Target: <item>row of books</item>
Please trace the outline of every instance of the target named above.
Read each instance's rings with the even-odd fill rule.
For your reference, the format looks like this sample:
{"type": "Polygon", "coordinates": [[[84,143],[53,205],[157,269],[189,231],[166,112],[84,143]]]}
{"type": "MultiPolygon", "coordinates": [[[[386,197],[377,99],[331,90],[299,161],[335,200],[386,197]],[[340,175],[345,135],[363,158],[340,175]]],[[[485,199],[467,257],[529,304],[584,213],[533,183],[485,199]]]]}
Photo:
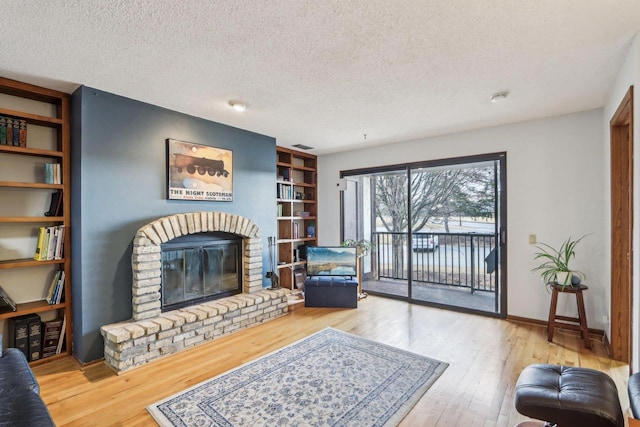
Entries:
{"type": "Polygon", "coordinates": [[[62,270],[58,270],[54,275],[50,284],[46,300],[50,304],[59,304],[62,300],[62,296],[64,292],[65,272],[62,270]]]}
{"type": "Polygon", "coordinates": [[[53,260],[59,260],[63,258],[63,252],[65,229],[65,225],[57,225],[46,227],[43,226],[39,228],[38,239],[34,256],[34,260],[38,261],[53,260]]]}
{"type": "Polygon", "coordinates": [[[45,183],[50,184],[61,184],[61,165],[58,163],[44,163],[44,175],[45,183]]]}
{"type": "Polygon", "coordinates": [[[10,145],[22,147],[26,147],[27,133],[27,121],[4,116],[0,116],[0,145],[10,145]]]}
{"type": "Polygon", "coordinates": [[[293,199],[294,197],[294,189],[292,185],[281,184],[277,184],[277,197],[281,199],[293,199]]]}
{"type": "Polygon", "coordinates": [[[61,319],[43,322],[38,314],[33,313],[9,319],[9,347],[13,347],[22,351],[30,362],[61,353],[64,347],[64,340],[66,325],[66,316],[61,319]]]}

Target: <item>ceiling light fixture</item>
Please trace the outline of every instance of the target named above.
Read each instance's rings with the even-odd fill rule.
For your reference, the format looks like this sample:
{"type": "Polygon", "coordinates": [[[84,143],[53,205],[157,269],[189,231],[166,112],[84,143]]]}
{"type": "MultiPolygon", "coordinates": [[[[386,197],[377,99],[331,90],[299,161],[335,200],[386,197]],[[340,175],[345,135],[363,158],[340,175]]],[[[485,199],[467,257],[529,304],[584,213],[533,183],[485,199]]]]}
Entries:
{"type": "Polygon", "coordinates": [[[234,109],[239,112],[242,112],[246,110],[247,106],[248,105],[239,101],[229,101],[228,104],[234,109]]]}
{"type": "Polygon", "coordinates": [[[490,97],[490,101],[493,103],[497,103],[505,100],[507,97],[509,93],[508,91],[503,91],[494,94],[490,97]]]}

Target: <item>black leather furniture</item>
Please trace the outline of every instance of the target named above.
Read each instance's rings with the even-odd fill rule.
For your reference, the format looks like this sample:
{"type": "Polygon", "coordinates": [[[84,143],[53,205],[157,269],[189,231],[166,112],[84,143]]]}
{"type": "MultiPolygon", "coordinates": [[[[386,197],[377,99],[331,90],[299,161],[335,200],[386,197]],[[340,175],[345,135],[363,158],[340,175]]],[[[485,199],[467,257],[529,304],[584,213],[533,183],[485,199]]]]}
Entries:
{"type": "Polygon", "coordinates": [[[39,385],[29,366],[25,356],[19,349],[9,348],[4,351],[0,360],[0,427],[46,427],[55,426],[47,408],[39,394],[39,385]]]}
{"type": "Polygon", "coordinates": [[[604,373],[596,370],[585,368],[543,364],[535,364],[525,368],[520,375],[516,385],[515,394],[515,405],[518,412],[529,417],[546,421],[559,427],[624,427],[624,417],[621,409],[616,386],[612,379],[604,373]]]}
{"type": "Polygon", "coordinates": [[[357,308],[358,294],[358,281],[350,277],[330,276],[311,276],[304,281],[305,307],[326,307],[349,308],[357,308]]]}

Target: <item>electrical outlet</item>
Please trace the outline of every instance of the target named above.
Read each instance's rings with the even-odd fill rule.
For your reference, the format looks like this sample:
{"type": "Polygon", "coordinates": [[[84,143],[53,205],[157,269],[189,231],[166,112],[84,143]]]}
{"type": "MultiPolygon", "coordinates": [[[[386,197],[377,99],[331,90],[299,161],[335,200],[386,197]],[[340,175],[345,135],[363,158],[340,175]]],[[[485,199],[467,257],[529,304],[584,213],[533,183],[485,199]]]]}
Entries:
{"type": "Polygon", "coordinates": [[[532,245],[537,243],[537,236],[534,234],[529,234],[529,244],[531,244],[532,245]]]}

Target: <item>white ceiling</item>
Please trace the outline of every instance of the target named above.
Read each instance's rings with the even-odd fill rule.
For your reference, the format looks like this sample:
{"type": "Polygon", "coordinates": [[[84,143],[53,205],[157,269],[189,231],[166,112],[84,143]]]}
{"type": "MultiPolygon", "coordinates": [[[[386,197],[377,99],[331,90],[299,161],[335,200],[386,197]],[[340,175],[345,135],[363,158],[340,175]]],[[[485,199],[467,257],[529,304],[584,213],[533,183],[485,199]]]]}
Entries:
{"type": "Polygon", "coordinates": [[[321,154],[597,108],[603,105],[633,37],[640,28],[640,0],[218,0],[3,0],[0,5],[0,75],[72,93],[80,84],[278,138],[277,145],[288,146],[299,143],[317,147],[312,152],[321,154]],[[234,98],[250,104],[246,112],[237,114],[226,103],[234,98]],[[505,103],[489,103],[490,94],[504,90],[511,92],[505,103]]]}

